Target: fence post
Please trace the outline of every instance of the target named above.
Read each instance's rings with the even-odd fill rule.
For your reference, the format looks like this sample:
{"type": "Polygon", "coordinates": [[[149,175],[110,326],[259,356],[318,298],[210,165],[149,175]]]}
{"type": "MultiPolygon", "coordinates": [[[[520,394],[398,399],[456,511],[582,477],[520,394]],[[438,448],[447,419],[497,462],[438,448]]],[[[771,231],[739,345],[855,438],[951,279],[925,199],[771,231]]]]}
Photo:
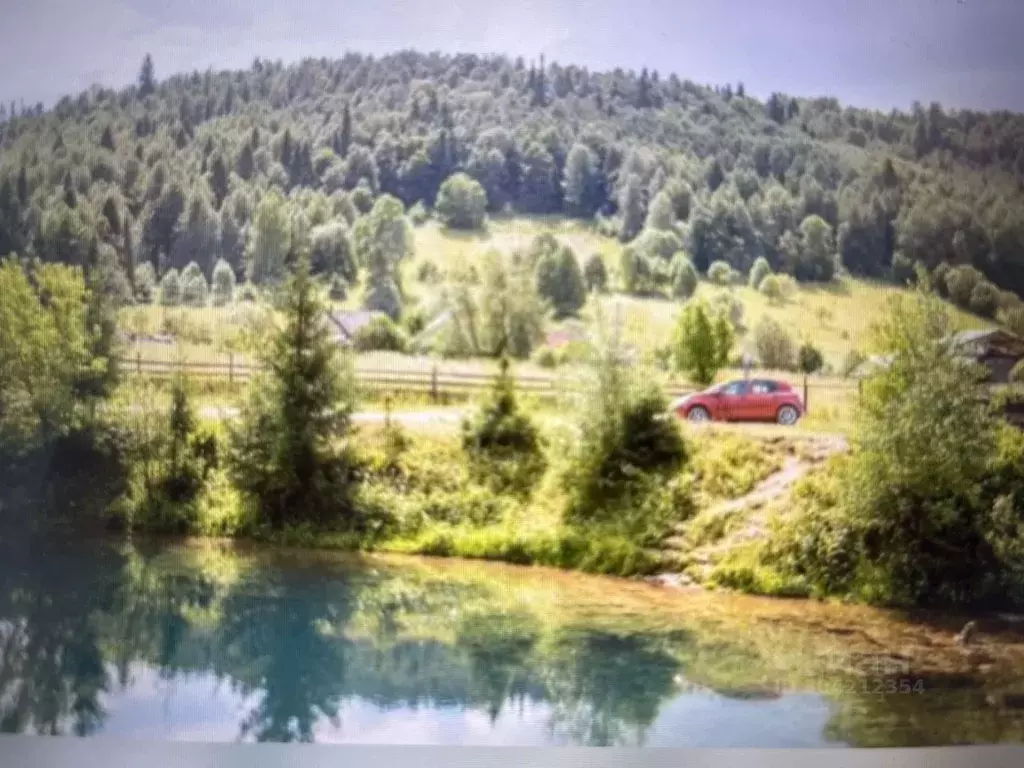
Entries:
{"type": "Polygon", "coordinates": [[[142,368],[141,351],[137,349],[136,362],[137,373],[141,376],[142,368]]]}
{"type": "Polygon", "coordinates": [[[233,385],[233,352],[229,352],[229,385],[233,385]]]}
{"type": "Polygon", "coordinates": [[[436,404],[438,400],[438,374],[436,362],[432,367],[431,372],[431,401],[436,404]]]}
{"type": "Polygon", "coordinates": [[[808,378],[806,372],[803,377],[804,403],[804,409],[805,413],[809,411],[809,401],[808,378]]]}

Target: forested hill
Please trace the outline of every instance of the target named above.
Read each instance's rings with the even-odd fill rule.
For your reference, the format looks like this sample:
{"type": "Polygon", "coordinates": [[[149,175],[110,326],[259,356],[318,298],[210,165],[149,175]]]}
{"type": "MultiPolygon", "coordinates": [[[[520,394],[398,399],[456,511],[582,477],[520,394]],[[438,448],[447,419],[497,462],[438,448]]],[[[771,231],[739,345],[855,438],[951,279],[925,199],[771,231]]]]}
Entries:
{"type": "MultiPolygon", "coordinates": [[[[116,262],[131,282],[137,265],[149,261],[159,271],[196,260],[209,277],[217,258],[224,258],[243,277],[261,199],[275,186],[288,194],[287,212],[293,227],[315,227],[368,210],[374,196],[389,192],[407,204],[432,204],[441,182],[459,169],[477,179],[486,191],[488,209],[597,218],[600,227],[630,241],[655,217],[668,217],[699,271],[720,258],[744,273],[759,255],[801,279],[827,279],[833,268],[816,257],[823,247],[850,273],[900,279],[913,274],[912,263],[972,265],[999,288],[1024,293],[1024,115],[943,110],[940,105],[889,114],[841,106],[835,99],[796,99],[774,93],[766,103],[746,95],[741,84],[711,87],[655,72],[595,72],[551,62],[535,66],[510,58],[404,52],[379,58],[352,54],[338,60],[309,60],[290,66],[258,60],[247,71],[182,74],[160,80],[148,58],[135,85],[120,91],[99,88],[63,99],[50,111],[2,109],[0,127],[0,255],[11,253],[81,263],[116,262]],[[823,236],[815,215],[829,225],[823,236]]],[[[1014,302],[970,270],[959,270],[952,294],[989,316],[1014,302]]]]}

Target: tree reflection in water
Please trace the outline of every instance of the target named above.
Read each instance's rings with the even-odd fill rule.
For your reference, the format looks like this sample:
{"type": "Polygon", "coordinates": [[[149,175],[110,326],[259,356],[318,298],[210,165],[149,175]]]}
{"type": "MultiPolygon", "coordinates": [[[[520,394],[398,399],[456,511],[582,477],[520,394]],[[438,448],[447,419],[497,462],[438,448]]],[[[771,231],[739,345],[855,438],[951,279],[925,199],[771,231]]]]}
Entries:
{"type": "MultiPolygon", "coordinates": [[[[144,552],[93,543],[59,548],[38,543],[33,547],[0,545],[0,731],[88,736],[104,730],[110,702],[134,688],[133,671],[143,665],[185,685],[196,676],[221,680],[248,703],[237,725],[236,738],[259,741],[315,741],[325,728],[344,730],[346,705],[361,701],[381,709],[453,709],[485,712],[494,728],[529,704],[546,713],[549,741],[587,745],[641,744],[666,703],[683,694],[678,681],[684,677],[738,699],[771,681],[770,668],[748,647],[717,637],[702,638],[683,631],[648,632],[533,611],[527,602],[510,605],[494,584],[446,580],[407,569],[333,565],[272,556],[246,557],[221,552],[217,568],[173,549],[144,552]]],[[[976,690],[936,699],[845,694],[837,704],[825,737],[854,744],[919,744],[1020,739],[1021,719],[1005,713],[999,718],[957,718],[982,699],[976,690]],[[950,730],[951,717],[962,725],[950,730]]]]}

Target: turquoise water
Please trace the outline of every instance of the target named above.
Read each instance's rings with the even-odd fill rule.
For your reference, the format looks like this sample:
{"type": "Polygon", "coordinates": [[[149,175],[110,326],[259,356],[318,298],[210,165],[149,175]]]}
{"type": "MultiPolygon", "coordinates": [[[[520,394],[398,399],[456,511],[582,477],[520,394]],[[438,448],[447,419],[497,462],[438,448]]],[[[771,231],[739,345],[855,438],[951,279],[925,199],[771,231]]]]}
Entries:
{"type": "Polygon", "coordinates": [[[987,709],[981,684],[890,695],[826,674],[800,675],[801,651],[794,646],[781,658],[782,645],[697,616],[669,617],[632,584],[500,566],[369,560],[308,553],[78,542],[4,549],[0,570],[0,732],[117,738],[472,745],[816,746],[946,744],[1020,739],[1021,719],[1008,711],[987,709]]]}

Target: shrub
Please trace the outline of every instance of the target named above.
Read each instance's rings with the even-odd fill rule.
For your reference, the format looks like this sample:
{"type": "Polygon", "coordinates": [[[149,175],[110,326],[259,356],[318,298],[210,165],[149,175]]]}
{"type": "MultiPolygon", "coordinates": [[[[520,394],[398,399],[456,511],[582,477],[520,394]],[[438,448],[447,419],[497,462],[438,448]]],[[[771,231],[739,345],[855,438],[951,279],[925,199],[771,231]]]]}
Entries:
{"type": "Polygon", "coordinates": [[[181,303],[182,295],[182,287],[180,277],[176,269],[170,268],[162,277],[160,283],[160,304],[164,306],[177,306],[181,303]]]}
{"type": "Polygon", "coordinates": [[[773,274],[769,274],[764,277],[759,284],[758,291],[768,298],[770,302],[774,303],[781,302],[783,298],[783,292],[781,283],[779,277],[773,274]]]}
{"type": "Polygon", "coordinates": [[[999,298],[999,291],[994,285],[986,280],[978,282],[973,289],[970,296],[969,307],[972,312],[981,316],[989,318],[994,317],[998,308],[999,298]]]}
{"type": "Polygon", "coordinates": [[[696,292],[698,284],[698,274],[692,263],[685,253],[681,251],[676,253],[672,260],[671,269],[672,295],[677,298],[688,299],[696,292]]]}
{"type": "Polygon", "coordinates": [[[758,257],[752,266],[749,273],[749,287],[759,290],[764,279],[773,273],[767,260],[763,257],[758,257]]]}
{"type": "Polygon", "coordinates": [[[156,282],[156,274],[152,262],[145,261],[136,267],[134,278],[135,278],[135,296],[136,300],[144,303],[151,303],[155,298],[157,289],[156,282]]]}
{"type": "Polygon", "coordinates": [[[949,269],[945,276],[945,283],[947,294],[950,300],[958,306],[964,308],[969,308],[973,292],[978,284],[984,282],[984,278],[978,270],[971,266],[964,265],[949,269]]]}
{"type": "Polygon", "coordinates": [[[690,511],[690,487],[675,476],[685,463],[688,452],[675,420],[667,417],[664,397],[655,389],[640,389],[625,375],[619,351],[613,348],[602,349],[594,369],[595,378],[578,412],[578,426],[571,444],[566,446],[567,458],[562,480],[568,494],[564,518],[572,526],[599,526],[626,537],[642,546],[654,545],[667,533],[673,522],[690,511]]]}
{"type": "Polygon", "coordinates": [[[769,317],[764,317],[754,329],[754,342],[758,358],[764,368],[779,370],[790,370],[794,367],[795,357],[794,344],[792,338],[778,322],[769,317]]]}
{"type": "Polygon", "coordinates": [[[226,261],[219,259],[214,267],[212,284],[213,302],[214,306],[224,306],[233,303],[236,284],[236,279],[233,271],[226,261]]]}
{"type": "Polygon", "coordinates": [[[559,360],[558,356],[555,350],[548,346],[544,346],[537,349],[533,355],[532,359],[534,363],[540,367],[550,369],[557,367],[559,360]]]}
{"type": "Polygon", "coordinates": [[[340,302],[346,300],[348,293],[348,283],[339,275],[333,275],[330,279],[328,290],[328,296],[331,301],[340,302]]]}
{"type": "Polygon", "coordinates": [[[456,173],[445,180],[439,189],[435,206],[436,213],[446,226],[455,229],[481,229],[486,216],[487,196],[479,182],[464,173],[456,173]]]}
{"type": "Polygon", "coordinates": [[[715,284],[724,286],[728,285],[732,282],[734,269],[726,262],[720,260],[712,263],[709,267],[707,273],[708,279],[715,284]]]}
{"type": "Polygon", "coordinates": [[[782,301],[788,301],[797,293],[798,287],[797,281],[790,275],[786,274],[782,274],[777,276],[782,301]]]}
{"type": "Polygon", "coordinates": [[[705,386],[713,381],[716,374],[726,363],[734,340],[732,328],[727,318],[722,314],[714,314],[702,301],[686,304],[680,315],[673,335],[673,350],[677,370],[684,372],[695,383],[705,386]]]}
{"type": "Polygon", "coordinates": [[[427,222],[430,218],[430,214],[422,200],[415,203],[409,211],[409,218],[413,225],[419,226],[427,222]]]}
{"type": "Polygon", "coordinates": [[[588,291],[602,293],[606,290],[608,277],[606,268],[603,259],[599,253],[594,253],[589,258],[586,263],[584,270],[584,277],[588,291]]]}
{"type": "Polygon", "coordinates": [[[586,302],[586,291],[578,262],[574,253],[568,246],[561,246],[556,255],[546,254],[541,257],[536,266],[536,288],[539,295],[552,303],[557,317],[563,317],[576,314],[586,302]]]}
{"type": "Polygon", "coordinates": [[[257,288],[252,284],[246,281],[238,290],[237,297],[239,301],[250,303],[256,302],[259,296],[257,288]]]}
{"type": "Polygon", "coordinates": [[[622,289],[627,293],[636,295],[649,292],[653,288],[652,271],[646,257],[639,253],[630,246],[622,248],[620,255],[620,271],[622,279],[622,289]]]}
{"type": "Polygon", "coordinates": [[[800,346],[797,356],[797,365],[799,370],[805,374],[812,374],[821,370],[824,365],[824,360],[821,351],[814,346],[809,342],[805,342],[800,346]]]}
{"type": "Polygon", "coordinates": [[[472,419],[463,424],[463,447],[469,459],[473,478],[497,491],[509,490],[522,493],[529,492],[546,467],[538,431],[528,417],[520,411],[516,398],[514,380],[509,372],[507,360],[502,359],[500,371],[486,400],[472,419]]]}
{"type": "Polygon", "coordinates": [[[205,277],[201,271],[197,273],[190,273],[187,278],[182,280],[182,303],[187,306],[200,308],[201,307],[206,307],[209,302],[209,288],[205,277]]]}
{"type": "Polygon", "coordinates": [[[416,275],[418,281],[428,284],[435,284],[441,281],[442,276],[441,271],[434,262],[428,259],[425,259],[417,266],[416,275]]]}
{"type": "Polygon", "coordinates": [[[380,316],[374,318],[357,330],[354,340],[354,346],[357,351],[391,351],[404,352],[407,347],[408,339],[400,328],[388,316],[380,316]]]}

